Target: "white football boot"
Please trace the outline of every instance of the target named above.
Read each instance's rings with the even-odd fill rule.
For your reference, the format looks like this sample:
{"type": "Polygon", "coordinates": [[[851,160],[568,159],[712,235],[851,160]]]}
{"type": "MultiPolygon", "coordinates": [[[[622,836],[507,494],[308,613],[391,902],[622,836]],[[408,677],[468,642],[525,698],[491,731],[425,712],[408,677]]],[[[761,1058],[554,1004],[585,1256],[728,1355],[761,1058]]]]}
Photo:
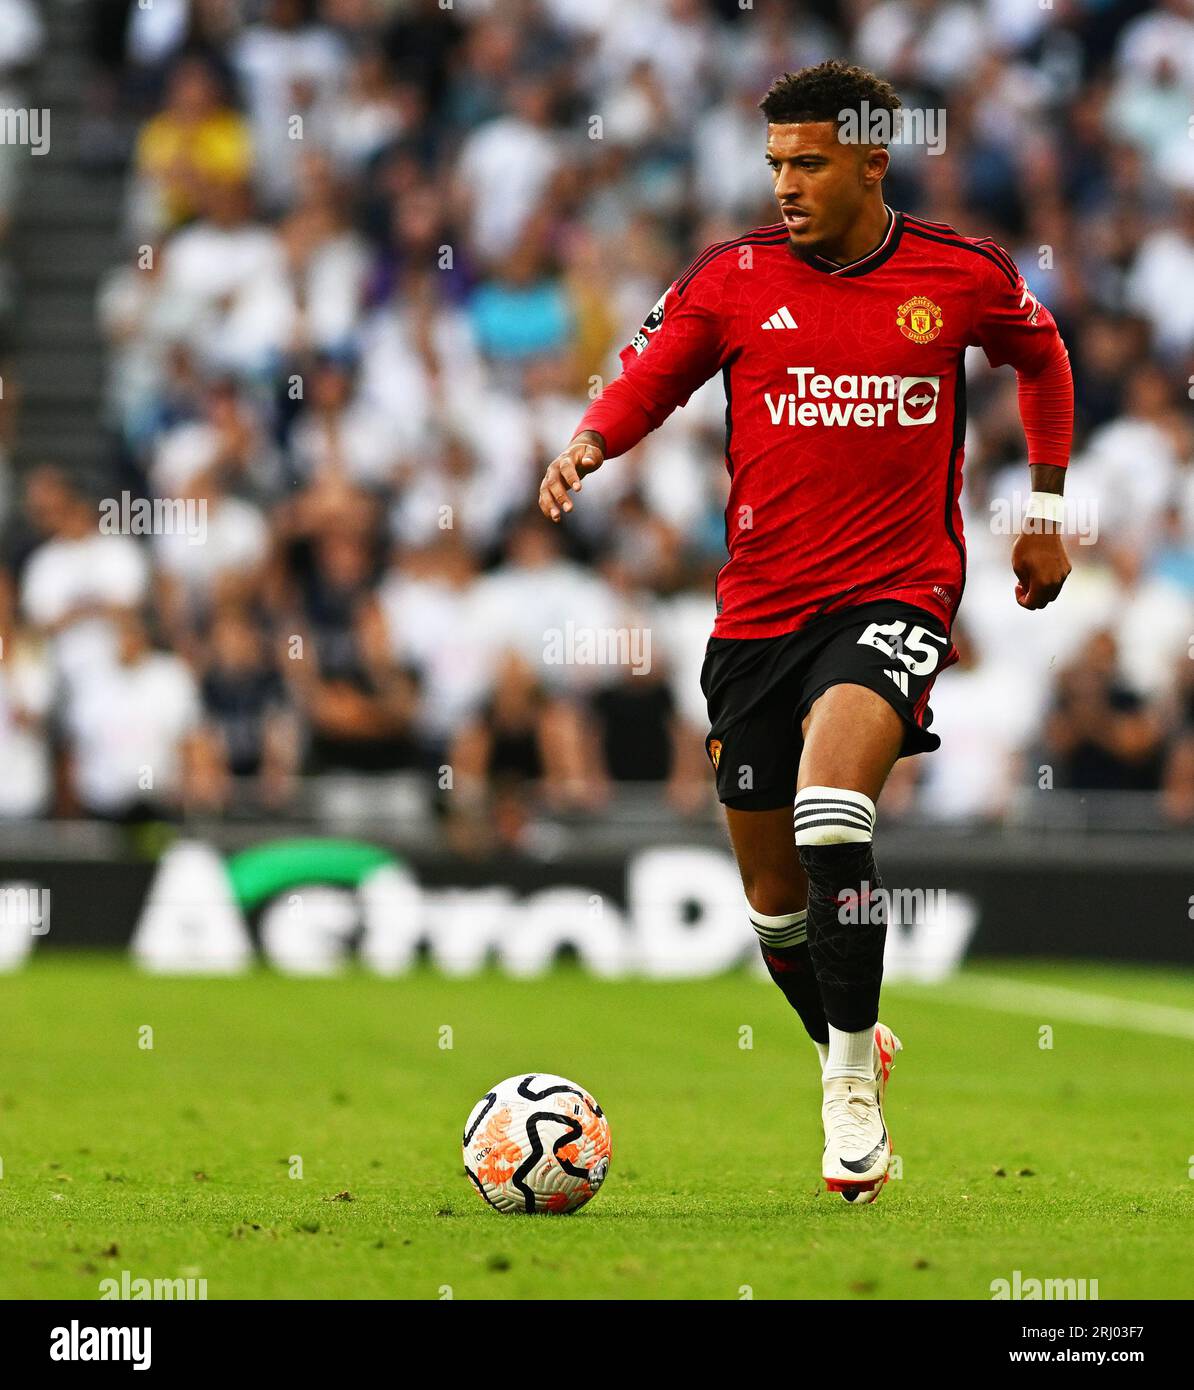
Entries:
{"type": "Polygon", "coordinates": [[[848,1077],[825,1080],[822,1115],[826,1140],[823,1155],[823,1174],[829,1192],[840,1192],[844,1200],[852,1204],[863,1205],[875,1201],[885,1182],[892,1153],[891,1141],[883,1115],[883,1101],[896,1054],[903,1049],[899,1039],[883,1023],[877,1023],[874,1034],[875,1077],[869,1082],[848,1077]]]}

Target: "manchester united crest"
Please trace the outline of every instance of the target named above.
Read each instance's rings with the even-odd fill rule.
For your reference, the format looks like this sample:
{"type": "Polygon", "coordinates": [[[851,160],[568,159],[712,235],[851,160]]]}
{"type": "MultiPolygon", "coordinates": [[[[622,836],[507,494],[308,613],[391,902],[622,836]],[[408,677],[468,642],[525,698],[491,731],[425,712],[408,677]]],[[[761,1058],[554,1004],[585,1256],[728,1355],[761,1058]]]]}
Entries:
{"type": "Polygon", "coordinates": [[[914,296],[898,307],[897,314],[897,324],[902,334],[913,342],[926,343],[932,341],[938,334],[943,326],[942,309],[926,296],[914,296]]]}
{"type": "Polygon", "coordinates": [[[717,739],[708,739],[708,752],[715,769],[719,768],[719,763],[722,747],[722,742],[717,739]]]}

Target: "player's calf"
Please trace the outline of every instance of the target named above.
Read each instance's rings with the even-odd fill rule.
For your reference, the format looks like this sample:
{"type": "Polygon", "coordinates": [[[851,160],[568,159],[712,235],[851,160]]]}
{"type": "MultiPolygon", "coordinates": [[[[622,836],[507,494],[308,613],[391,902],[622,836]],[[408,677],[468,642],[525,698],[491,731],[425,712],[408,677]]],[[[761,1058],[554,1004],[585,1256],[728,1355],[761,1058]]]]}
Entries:
{"type": "Polygon", "coordinates": [[[868,796],[850,789],[813,785],[798,792],[794,809],[795,842],[809,881],[807,940],[829,1027],[828,1076],[870,1077],[873,1073],[873,1029],[877,1021],[886,931],[886,915],[872,846],[875,806],[868,796]]]}
{"type": "Polygon", "coordinates": [[[769,915],[758,912],[752,905],[749,913],[752,926],[759,938],[763,958],[771,977],[800,1018],[816,1048],[823,1068],[828,1058],[828,1027],[818,985],[807,942],[805,909],[782,915],[769,915]]]}

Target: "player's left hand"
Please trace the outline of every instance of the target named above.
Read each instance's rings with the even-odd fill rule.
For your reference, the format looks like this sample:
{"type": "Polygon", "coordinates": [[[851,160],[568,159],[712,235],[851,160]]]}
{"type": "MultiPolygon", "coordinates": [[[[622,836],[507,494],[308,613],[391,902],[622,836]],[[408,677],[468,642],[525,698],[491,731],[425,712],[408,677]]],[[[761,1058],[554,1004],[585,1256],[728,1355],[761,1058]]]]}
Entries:
{"type": "Polygon", "coordinates": [[[1025,531],[1017,537],[1012,554],[1012,567],[1017,579],[1015,595],[1017,603],[1022,607],[1032,610],[1043,608],[1057,598],[1071,569],[1061,533],[1057,530],[1042,531],[1025,531]]]}
{"type": "Polygon", "coordinates": [[[581,433],[549,465],[540,487],[538,502],[543,515],[558,524],[564,515],[573,510],[573,503],[569,493],[581,491],[583,477],[599,468],[604,461],[605,440],[598,432],[587,430],[581,433]]]}

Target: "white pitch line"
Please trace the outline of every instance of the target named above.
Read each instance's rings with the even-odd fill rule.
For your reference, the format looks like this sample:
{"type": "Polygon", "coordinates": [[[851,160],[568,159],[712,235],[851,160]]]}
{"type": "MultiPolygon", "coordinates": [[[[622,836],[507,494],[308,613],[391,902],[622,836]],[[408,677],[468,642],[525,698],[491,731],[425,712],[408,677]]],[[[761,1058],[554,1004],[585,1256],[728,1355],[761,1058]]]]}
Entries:
{"type": "Polygon", "coordinates": [[[1046,1023],[1052,1017],[1103,1027],[1116,1028],[1194,1041],[1194,1010],[1130,1000],[1058,987],[1018,981],[1011,977],[985,976],[956,978],[943,985],[923,990],[926,995],[944,996],[946,1001],[1033,1016],[1046,1023]]]}

